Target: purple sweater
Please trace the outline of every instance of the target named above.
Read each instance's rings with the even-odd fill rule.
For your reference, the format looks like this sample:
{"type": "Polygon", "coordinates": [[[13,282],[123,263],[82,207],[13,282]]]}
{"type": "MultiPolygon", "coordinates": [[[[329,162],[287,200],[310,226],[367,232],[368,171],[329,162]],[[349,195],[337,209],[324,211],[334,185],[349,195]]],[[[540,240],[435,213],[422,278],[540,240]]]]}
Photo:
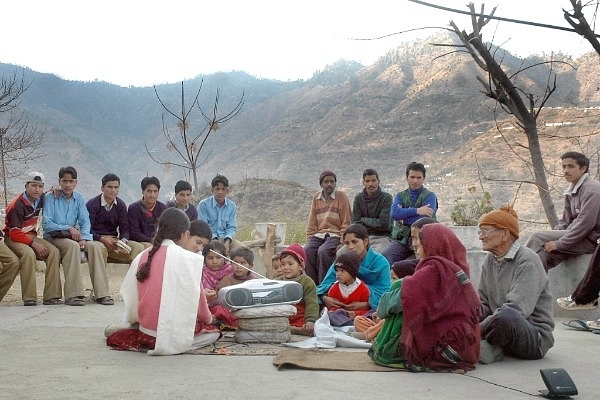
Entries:
{"type": "MultiPolygon", "coordinates": [[[[181,210],[185,212],[191,222],[197,219],[198,219],[198,213],[197,209],[194,205],[190,203],[187,208],[186,210],[181,210]]],[[[167,207],[171,207],[178,208],[177,202],[173,201],[168,201],[166,204],[167,207]]]]}
{"type": "Polygon", "coordinates": [[[91,232],[95,241],[99,241],[101,236],[106,235],[118,237],[122,239],[130,239],[130,235],[127,208],[126,204],[117,196],[116,203],[108,212],[101,204],[101,194],[89,200],[86,204],[89,213],[91,225],[91,232]]]}
{"type": "Polygon", "coordinates": [[[139,242],[151,242],[158,226],[158,218],[167,207],[164,203],[157,201],[153,210],[151,211],[146,208],[141,200],[139,200],[129,205],[128,210],[128,214],[130,237],[129,239],[139,242]]]}

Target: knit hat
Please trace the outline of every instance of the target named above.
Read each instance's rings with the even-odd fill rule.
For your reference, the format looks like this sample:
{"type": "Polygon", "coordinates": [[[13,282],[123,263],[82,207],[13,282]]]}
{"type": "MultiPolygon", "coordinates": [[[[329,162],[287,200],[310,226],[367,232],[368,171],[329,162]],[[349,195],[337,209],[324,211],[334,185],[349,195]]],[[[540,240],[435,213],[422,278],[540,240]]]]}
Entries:
{"type": "Polygon", "coordinates": [[[305,264],[306,257],[304,249],[300,244],[294,243],[285,248],[280,254],[280,260],[286,255],[290,255],[297,259],[303,267],[305,264]]]}
{"type": "Polygon", "coordinates": [[[25,183],[44,183],[45,179],[44,175],[41,173],[36,171],[32,171],[32,172],[27,173],[25,181],[25,183]]]}
{"type": "Polygon", "coordinates": [[[333,176],[335,182],[336,180],[337,182],[337,177],[335,173],[329,170],[327,170],[322,172],[319,178],[319,184],[322,184],[322,182],[326,176],[333,176]]]}
{"type": "Polygon", "coordinates": [[[334,263],[334,267],[343,269],[349,273],[355,279],[359,270],[361,260],[357,254],[352,251],[345,251],[337,257],[334,263]]]}
{"type": "Polygon", "coordinates": [[[503,229],[507,229],[517,240],[519,237],[519,227],[518,218],[516,213],[511,206],[507,204],[502,206],[497,210],[491,212],[484,215],[480,218],[478,226],[487,225],[491,225],[503,229]]]}

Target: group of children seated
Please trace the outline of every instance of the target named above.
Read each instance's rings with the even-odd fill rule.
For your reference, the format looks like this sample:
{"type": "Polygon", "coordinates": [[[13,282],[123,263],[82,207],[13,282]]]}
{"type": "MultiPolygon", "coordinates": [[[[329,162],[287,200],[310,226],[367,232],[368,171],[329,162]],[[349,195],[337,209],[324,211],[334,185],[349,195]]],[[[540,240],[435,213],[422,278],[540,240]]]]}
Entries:
{"type": "MultiPolygon", "coordinates": [[[[225,256],[225,248],[222,242],[214,240],[204,246],[202,252],[205,262],[202,277],[202,283],[211,311],[218,321],[221,330],[233,329],[237,328],[237,322],[228,309],[219,303],[217,297],[219,290],[227,286],[240,284],[254,278],[252,271],[254,260],[254,253],[248,247],[238,247],[231,250],[230,257],[233,263],[228,262],[225,256]]],[[[298,244],[292,244],[273,256],[272,263],[274,279],[299,282],[303,289],[303,296],[301,301],[295,305],[297,311],[295,315],[289,317],[292,334],[312,336],[314,332],[314,324],[319,316],[320,307],[314,281],[304,273],[306,256],[303,247],[298,244]]],[[[357,277],[360,264],[359,255],[347,250],[338,256],[334,264],[337,280],[328,291],[327,296],[335,300],[335,306],[328,310],[330,322],[334,326],[344,326],[353,325],[355,317],[366,313],[369,309],[353,310],[346,310],[345,305],[357,302],[368,303],[370,292],[366,284],[357,277]]]]}
{"type": "MultiPolygon", "coordinates": [[[[144,253],[133,262],[121,288],[126,310],[126,321],[130,325],[109,325],[105,331],[108,345],[116,349],[144,351],[149,350],[154,354],[176,354],[190,349],[204,346],[216,341],[220,335],[219,331],[238,329],[238,321],[227,306],[219,302],[218,291],[226,287],[242,283],[254,278],[256,274],[252,271],[254,260],[254,253],[245,246],[234,247],[228,254],[222,240],[211,240],[210,227],[200,219],[190,222],[183,212],[172,207],[159,217],[159,226],[150,251],[144,253]],[[196,267],[202,251],[204,266],[201,271],[196,267]],[[175,333],[189,330],[189,336],[175,333]],[[193,281],[202,283],[194,288],[193,281]]],[[[336,281],[328,290],[330,320],[334,326],[354,325],[354,318],[368,312],[370,290],[357,276],[361,262],[360,257],[352,251],[345,251],[338,256],[334,264],[336,281]],[[365,304],[365,309],[355,308],[357,303],[365,304]]],[[[320,314],[320,306],[315,282],[304,273],[306,257],[303,246],[291,243],[272,260],[275,279],[298,282],[303,290],[301,302],[294,304],[297,313],[288,317],[291,333],[309,336],[314,335],[314,325],[320,314]]]]}

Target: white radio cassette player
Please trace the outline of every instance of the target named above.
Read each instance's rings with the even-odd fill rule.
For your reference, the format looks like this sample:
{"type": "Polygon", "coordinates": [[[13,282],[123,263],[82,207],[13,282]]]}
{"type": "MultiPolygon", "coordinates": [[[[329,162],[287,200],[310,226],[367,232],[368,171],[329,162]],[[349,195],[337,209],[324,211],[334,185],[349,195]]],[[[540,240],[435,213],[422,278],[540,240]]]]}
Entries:
{"type": "Polygon", "coordinates": [[[218,297],[219,303],[226,307],[233,309],[238,309],[283,304],[295,304],[301,301],[303,294],[303,288],[298,282],[290,281],[263,279],[253,279],[236,285],[226,286],[219,290],[218,297]]]}

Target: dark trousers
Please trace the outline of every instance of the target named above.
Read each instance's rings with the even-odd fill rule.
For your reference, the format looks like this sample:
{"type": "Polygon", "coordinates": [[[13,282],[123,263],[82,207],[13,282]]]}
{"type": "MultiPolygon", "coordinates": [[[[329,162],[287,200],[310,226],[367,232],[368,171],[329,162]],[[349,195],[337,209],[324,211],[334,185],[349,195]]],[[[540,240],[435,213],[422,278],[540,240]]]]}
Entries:
{"type": "Polygon", "coordinates": [[[573,293],[571,297],[578,304],[586,304],[595,300],[599,297],[600,287],[600,246],[596,248],[585,274],[573,293]]]}
{"type": "Polygon", "coordinates": [[[329,236],[323,239],[313,236],[308,239],[304,247],[306,256],[305,269],[306,274],[311,277],[317,286],[322,282],[328,270],[335,260],[336,250],[340,243],[340,238],[338,237],[329,236]]]}
{"type": "Polygon", "coordinates": [[[410,244],[403,244],[397,240],[393,240],[381,253],[388,261],[391,266],[396,262],[404,260],[414,254],[414,250],[410,244]]]}
{"type": "Polygon", "coordinates": [[[508,307],[501,307],[494,315],[491,321],[482,333],[482,338],[493,345],[502,347],[504,353],[509,356],[522,359],[541,359],[544,355],[541,349],[541,337],[536,328],[530,323],[515,309],[508,307]]]}

